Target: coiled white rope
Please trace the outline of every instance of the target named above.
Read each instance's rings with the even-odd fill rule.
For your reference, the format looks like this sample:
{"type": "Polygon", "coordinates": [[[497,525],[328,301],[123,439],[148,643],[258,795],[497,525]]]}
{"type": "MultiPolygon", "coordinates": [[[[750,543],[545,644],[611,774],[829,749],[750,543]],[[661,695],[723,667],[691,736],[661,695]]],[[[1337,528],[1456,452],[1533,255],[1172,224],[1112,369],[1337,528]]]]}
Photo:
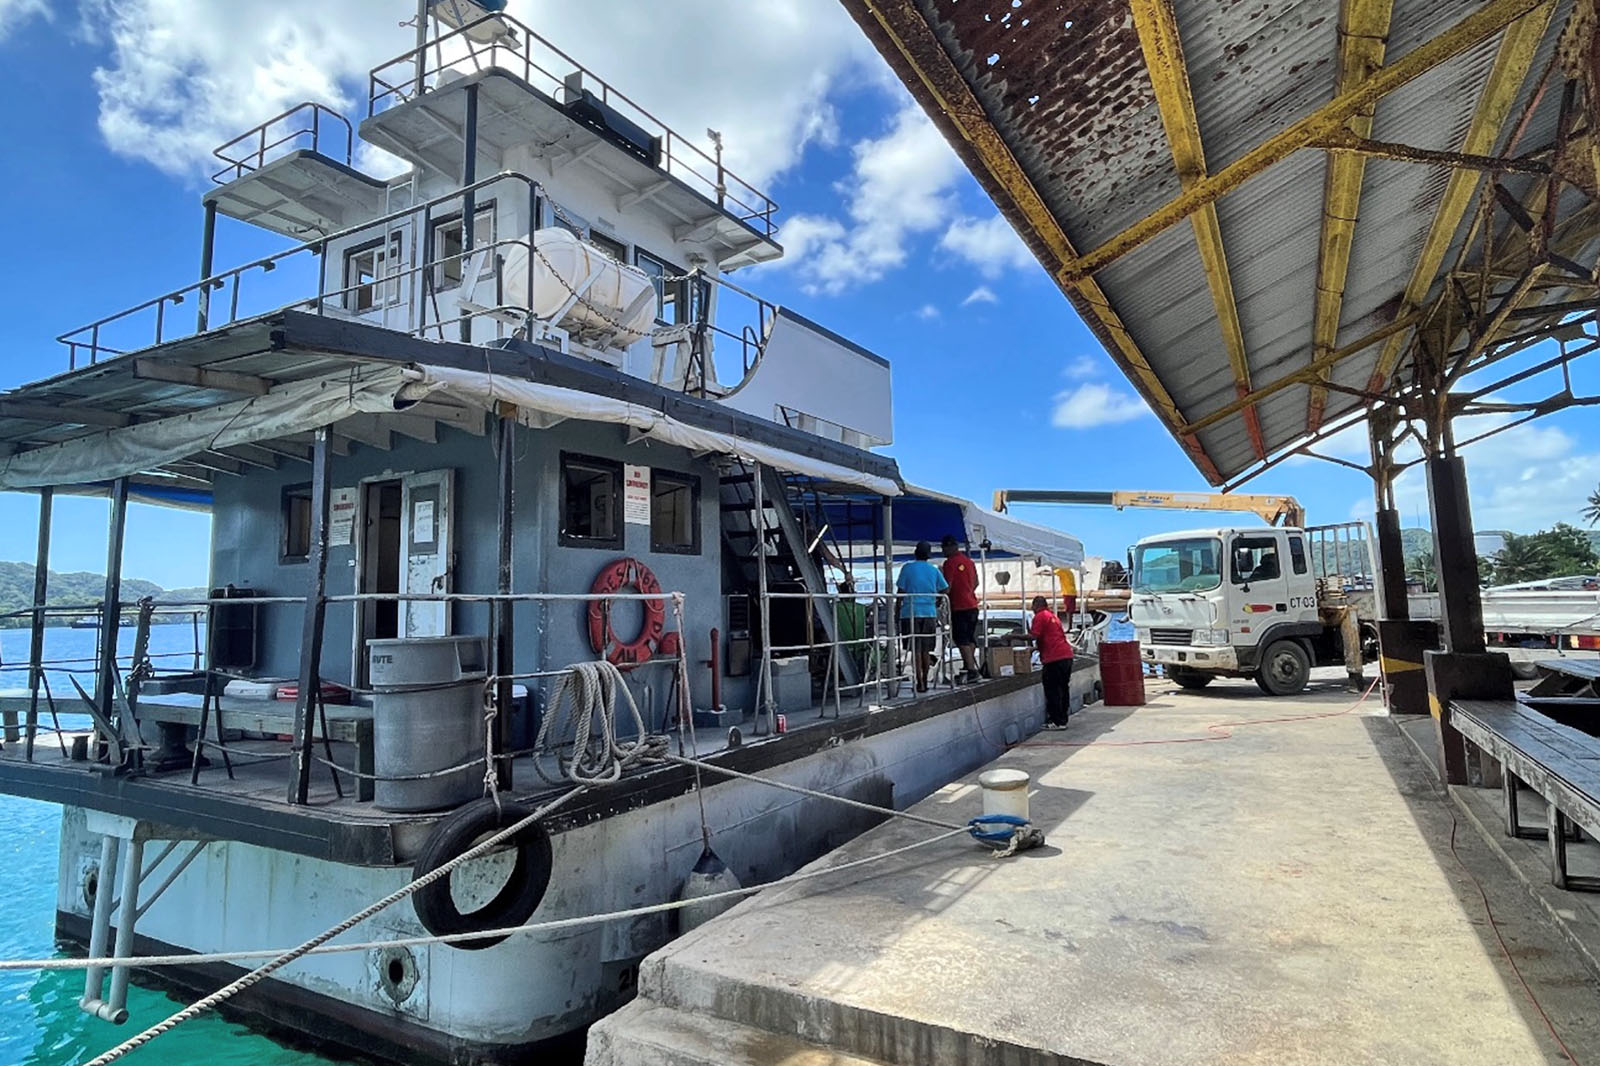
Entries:
{"type": "MultiPolygon", "coordinates": [[[[564,714],[572,723],[571,756],[561,758],[561,770],[567,781],[582,785],[604,785],[619,781],[626,766],[662,757],[667,751],[667,737],[650,734],[626,681],[618,667],[605,659],[575,664],[559,679],[546,714],[541,720],[534,746],[536,751],[545,751],[550,733],[562,726],[564,714]],[[617,717],[619,692],[626,703],[636,740],[620,740],[617,717]]],[[[551,784],[566,783],[548,775],[536,758],[533,765],[540,778],[551,784]]]]}

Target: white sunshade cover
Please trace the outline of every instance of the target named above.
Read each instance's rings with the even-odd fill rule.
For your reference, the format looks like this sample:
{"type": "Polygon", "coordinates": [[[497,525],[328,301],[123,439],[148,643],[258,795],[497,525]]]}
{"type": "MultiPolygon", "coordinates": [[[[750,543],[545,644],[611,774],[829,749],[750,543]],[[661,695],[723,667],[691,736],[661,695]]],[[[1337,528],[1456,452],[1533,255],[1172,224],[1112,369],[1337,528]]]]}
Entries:
{"type": "Polygon", "coordinates": [[[730,455],[793,473],[833,480],[891,497],[901,491],[895,481],[725,433],[694,427],[645,406],[585,392],[474,371],[429,367],[359,367],[323,378],[276,387],[264,395],[155,421],[111,429],[10,456],[0,464],[0,491],[96,482],[151,471],[209,450],[266,441],[334,424],[354,415],[392,413],[416,401],[438,397],[493,412],[501,402],[516,405],[519,420],[535,427],[547,425],[552,417],[629,426],[642,436],[699,451],[730,455]]]}

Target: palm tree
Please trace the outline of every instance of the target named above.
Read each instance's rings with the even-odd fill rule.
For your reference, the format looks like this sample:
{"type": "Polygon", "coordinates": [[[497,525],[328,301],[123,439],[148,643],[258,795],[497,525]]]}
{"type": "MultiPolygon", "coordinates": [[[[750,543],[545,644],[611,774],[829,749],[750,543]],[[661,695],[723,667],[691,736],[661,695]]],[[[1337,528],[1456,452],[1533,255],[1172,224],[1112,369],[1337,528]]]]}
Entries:
{"type": "Polygon", "coordinates": [[[1495,578],[1500,585],[1540,579],[1548,576],[1551,563],[1549,553],[1536,536],[1526,536],[1507,533],[1502,548],[1494,557],[1495,578]]]}
{"type": "Polygon", "coordinates": [[[1426,592],[1437,592],[1437,576],[1433,550],[1429,548],[1422,548],[1412,554],[1407,563],[1406,569],[1408,578],[1419,581],[1426,592]]]}
{"type": "Polygon", "coordinates": [[[1590,494],[1587,500],[1587,504],[1580,513],[1591,527],[1600,522],[1600,486],[1590,494]]]}

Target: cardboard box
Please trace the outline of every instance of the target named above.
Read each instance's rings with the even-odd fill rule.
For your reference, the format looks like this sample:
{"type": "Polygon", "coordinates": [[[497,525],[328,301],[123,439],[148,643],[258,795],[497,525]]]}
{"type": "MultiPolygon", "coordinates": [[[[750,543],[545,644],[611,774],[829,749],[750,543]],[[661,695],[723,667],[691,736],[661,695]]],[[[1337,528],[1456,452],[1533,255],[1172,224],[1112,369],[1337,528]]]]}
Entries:
{"type": "Polygon", "coordinates": [[[996,645],[989,647],[987,661],[988,670],[990,678],[1009,677],[1019,673],[1032,673],[1032,647],[1017,647],[996,645]]]}
{"type": "Polygon", "coordinates": [[[1024,674],[1033,672],[1033,649],[1029,647],[1019,647],[1014,649],[1014,672],[1018,674],[1024,674]]]}

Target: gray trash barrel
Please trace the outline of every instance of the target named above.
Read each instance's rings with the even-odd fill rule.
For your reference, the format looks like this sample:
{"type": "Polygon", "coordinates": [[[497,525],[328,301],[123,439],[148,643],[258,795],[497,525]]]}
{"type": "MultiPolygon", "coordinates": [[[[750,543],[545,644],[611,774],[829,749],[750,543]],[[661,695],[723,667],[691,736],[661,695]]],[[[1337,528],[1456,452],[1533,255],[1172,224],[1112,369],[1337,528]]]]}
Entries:
{"type": "Polygon", "coordinates": [[[482,700],[483,682],[486,676],[484,638],[462,636],[368,640],[369,676],[373,693],[375,787],[374,802],[379,809],[400,812],[429,811],[457,806],[482,794],[485,729],[482,700]],[[409,780],[385,780],[438,771],[475,760],[479,763],[443,776],[409,780]]]}

